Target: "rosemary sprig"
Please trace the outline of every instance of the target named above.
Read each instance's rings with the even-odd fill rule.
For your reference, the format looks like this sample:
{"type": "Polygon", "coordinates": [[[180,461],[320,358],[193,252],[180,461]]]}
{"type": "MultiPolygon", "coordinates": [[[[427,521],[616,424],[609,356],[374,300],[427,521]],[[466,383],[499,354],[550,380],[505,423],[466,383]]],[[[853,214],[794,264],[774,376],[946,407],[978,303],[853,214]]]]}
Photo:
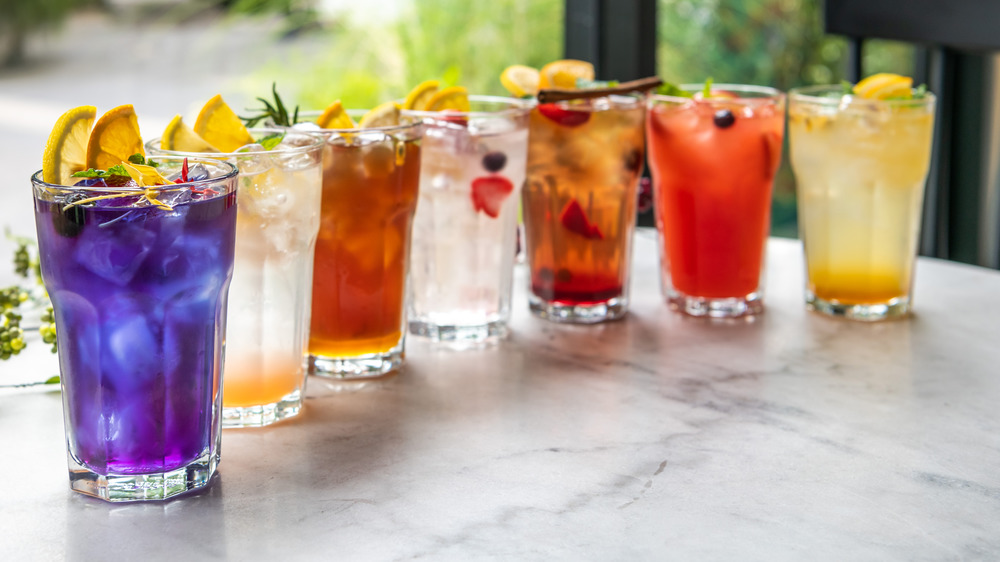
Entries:
{"type": "Polygon", "coordinates": [[[241,117],[247,127],[253,127],[269,117],[275,126],[291,126],[299,122],[298,118],[300,106],[296,105],[291,115],[276,89],[276,83],[272,83],[272,87],[273,103],[270,101],[261,97],[255,98],[263,104],[263,108],[253,109],[248,109],[248,111],[257,111],[257,113],[248,117],[241,117]]]}

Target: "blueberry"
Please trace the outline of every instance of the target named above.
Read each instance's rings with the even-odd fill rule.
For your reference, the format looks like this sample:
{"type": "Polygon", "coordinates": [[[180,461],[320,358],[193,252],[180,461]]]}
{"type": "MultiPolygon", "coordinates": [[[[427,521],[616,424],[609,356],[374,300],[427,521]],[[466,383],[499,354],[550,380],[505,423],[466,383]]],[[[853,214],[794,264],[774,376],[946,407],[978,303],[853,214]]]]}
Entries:
{"type": "Polygon", "coordinates": [[[715,125],[720,128],[727,128],[731,126],[735,123],[735,117],[731,111],[727,109],[723,109],[715,112],[713,120],[715,125]]]}
{"type": "Polygon", "coordinates": [[[86,199],[87,195],[83,193],[75,192],[65,197],[62,202],[55,202],[52,207],[52,216],[53,226],[58,233],[67,238],[73,238],[79,235],[82,231],[86,221],[86,215],[83,207],[79,206],[74,206],[67,209],[64,207],[68,204],[86,199]]]}
{"type": "Polygon", "coordinates": [[[641,152],[638,148],[633,148],[626,154],[624,162],[627,170],[637,173],[641,171],[643,164],[643,157],[641,152]]]}
{"type": "Polygon", "coordinates": [[[506,155],[502,152],[497,151],[493,151],[483,155],[482,164],[485,169],[490,172],[498,172],[503,169],[507,161],[506,155]]]}

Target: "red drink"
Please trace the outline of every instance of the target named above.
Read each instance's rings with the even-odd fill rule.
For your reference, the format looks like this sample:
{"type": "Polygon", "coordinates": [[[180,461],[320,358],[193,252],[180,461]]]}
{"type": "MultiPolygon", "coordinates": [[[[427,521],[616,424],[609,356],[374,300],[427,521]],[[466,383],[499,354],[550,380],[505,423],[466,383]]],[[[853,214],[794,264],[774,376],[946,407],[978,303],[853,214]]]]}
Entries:
{"type": "Polygon", "coordinates": [[[540,316],[557,321],[578,322],[597,322],[622,317],[628,308],[628,276],[635,219],[638,178],[643,166],[645,109],[640,98],[616,97],[538,105],[531,113],[527,183],[522,194],[527,256],[531,270],[531,310],[540,316]]]}
{"type": "Polygon", "coordinates": [[[647,129],[650,149],[649,160],[653,175],[657,226],[660,236],[661,280],[665,298],[672,307],[693,316],[732,317],[762,312],[762,276],[765,244],[769,231],[771,195],[774,176],[780,162],[783,135],[784,95],[769,87],[719,85],[708,99],[665,96],[651,97],[647,129]]]}

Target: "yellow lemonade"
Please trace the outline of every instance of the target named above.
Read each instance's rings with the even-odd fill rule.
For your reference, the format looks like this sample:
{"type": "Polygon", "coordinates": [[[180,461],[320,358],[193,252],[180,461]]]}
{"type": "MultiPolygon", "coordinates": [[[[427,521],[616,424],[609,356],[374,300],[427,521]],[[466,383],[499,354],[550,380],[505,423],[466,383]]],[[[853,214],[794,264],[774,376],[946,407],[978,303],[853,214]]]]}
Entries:
{"type": "Polygon", "coordinates": [[[839,95],[839,88],[821,88],[794,90],[790,96],[788,130],[792,165],[796,176],[800,234],[804,244],[807,268],[807,300],[811,306],[829,312],[868,320],[905,313],[909,311],[924,187],[930,159],[934,114],[934,97],[929,94],[914,100],[871,100],[839,95]]]}

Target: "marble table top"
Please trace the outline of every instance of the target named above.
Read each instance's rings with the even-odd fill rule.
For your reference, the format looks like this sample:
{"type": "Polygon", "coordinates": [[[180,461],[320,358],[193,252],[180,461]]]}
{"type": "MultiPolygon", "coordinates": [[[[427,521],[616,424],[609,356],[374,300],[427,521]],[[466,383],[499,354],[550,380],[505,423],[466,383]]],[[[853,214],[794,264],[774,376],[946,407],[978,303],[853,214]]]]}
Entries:
{"type": "MultiPolygon", "coordinates": [[[[519,274],[511,339],[489,349],[458,351],[438,349],[413,338],[408,343],[408,365],[398,377],[346,391],[311,379],[303,415],[263,430],[224,430],[220,475],[208,491],[165,503],[109,504],[69,492],[59,393],[0,390],[0,560],[323,559],[364,560],[972,560],[1000,559],[1000,272],[921,258],[916,275],[916,315],[906,320],[871,325],[831,319],[803,310],[801,245],[791,240],[770,241],[765,314],[755,322],[720,323],[684,318],[668,310],[659,296],[655,245],[646,231],[635,245],[631,311],[626,320],[599,326],[557,326],[527,313],[524,271],[519,274]]],[[[55,369],[42,358],[0,365],[0,384],[15,369],[55,369]]]]}

